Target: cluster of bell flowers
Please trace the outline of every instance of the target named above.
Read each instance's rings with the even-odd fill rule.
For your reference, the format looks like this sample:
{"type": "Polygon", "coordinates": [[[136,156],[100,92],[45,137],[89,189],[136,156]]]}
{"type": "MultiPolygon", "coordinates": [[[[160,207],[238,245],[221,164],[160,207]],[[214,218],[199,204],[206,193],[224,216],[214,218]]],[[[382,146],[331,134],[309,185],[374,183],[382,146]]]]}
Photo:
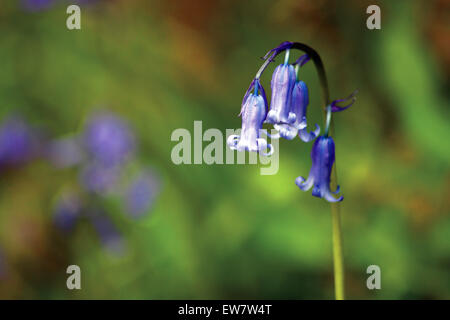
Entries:
{"type": "MultiPolygon", "coordinates": [[[[314,130],[309,132],[307,128],[307,109],[309,102],[308,88],[305,82],[299,79],[299,69],[310,60],[309,54],[304,54],[293,63],[289,64],[289,52],[293,42],[284,42],[277,47],[271,50],[264,56],[265,62],[256,75],[243,98],[241,110],[242,124],[241,135],[231,135],[226,142],[232,150],[259,152],[267,157],[273,153],[273,147],[261,136],[262,132],[273,139],[281,138],[292,140],[298,136],[302,141],[307,142],[315,140],[311,153],[312,165],[308,179],[299,176],[295,181],[300,190],[307,191],[313,187],[312,196],[323,198],[330,202],[342,201],[344,197],[334,198],[339,191],[339,185],[335,191],[330,190],[330,178],[333,164],[335,160],[335,145],[332,137],[328,135],[328,123],[324,135],[319,137],[320,127],[316,124],[314,130]],[[276,67],[273,73],[271,83],[271,96],[270,111],[264,88],[260,80],[261,74],[274,57],[282,51],[286,51],[284,63],[276,67]],[[273,135],[262,129],[264,123],[272,124],[277,133],[273,135]]],[[[328,116],[331,119],[331,113],[345,110],[355,102],[355,92],[347,98],[333,101],[327,108],[328,116]],[[343,106],[338,104],[351,99],[350,104],[343,106]]]]}

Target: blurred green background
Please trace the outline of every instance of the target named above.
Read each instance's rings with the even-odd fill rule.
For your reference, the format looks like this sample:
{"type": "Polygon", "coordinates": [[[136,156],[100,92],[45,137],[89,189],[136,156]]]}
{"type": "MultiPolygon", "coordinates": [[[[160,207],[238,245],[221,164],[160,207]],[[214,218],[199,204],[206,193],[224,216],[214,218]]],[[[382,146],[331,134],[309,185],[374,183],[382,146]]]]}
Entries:
{"type": "MultiPolygon", "coordinates": [[[[450,299],[450,271],[449,76],[450,72],[449,9],[448,1],[318,1],[296,0],[260,1],[142,1],[132,0],[98,1],[82,5],[82,30],[69,31],[66,27],[66,2],[57,2],[46,10],[26,11],[19,1],[3,0],[0,6],[0,119],[16,112],[54,138],[77,132],[91,112],[101,106],[118,114],[131,125],[139,141],[136,162],[154,168],[161,178],[161,190],[147,216],[131,221],[113,196],[102,200],[125,241],[126,251],[119,256],[104,249],[90,225],[81,223],[70,235],[56,231],[52,218],[55,198],[65,186],[76,183],[76,170],[57,170],[41,159],[16,168],[1,169],[0,186],[0,299],[45,299],[231,299],[333,299],[333,285],[330,212],[327,202],[300,191],[294,183],[296,176],[309,174],[311,144],[281,140],[279,170],[276,175],[260,175],[259,165],[173,165],[171,133],[178,128],[193,130],[193,120],[203,120],[203,128],[240,128],[238,115],[243,95],[268,50],[286,40],[304,42],[315,48],[322,56],[329,79],[332,99],[342,98],[359,88],[358,100],[352,108],[334,117],[338,175],[343,195],[342,212],[347,297],[353,299],[450,299]],[[366,29],[366,7],[372,3],[381,6],[382,30],[366,29]],[[81,266],[82,290],[66,289],[66,267],[72,263],[81,266]],[[366,289],[366,268],[372,264],[381,266],[381,290],[366,289]]],[[[302,68],[302,78],[310,87],[309,124],[322,123],[320,89],[312,63],[302,68]]],[[[273,62],[263,77],[263,85],[270,96],[270,73],[277,64],[273,62]]]]}

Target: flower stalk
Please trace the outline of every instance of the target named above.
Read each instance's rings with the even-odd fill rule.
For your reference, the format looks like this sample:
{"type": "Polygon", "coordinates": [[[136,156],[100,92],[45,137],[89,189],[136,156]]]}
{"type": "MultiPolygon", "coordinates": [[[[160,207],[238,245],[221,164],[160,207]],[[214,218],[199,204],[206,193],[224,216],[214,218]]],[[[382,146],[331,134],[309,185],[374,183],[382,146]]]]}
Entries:
{"type": "MultiPolygon", "coordinates": [[[[333,258],[334,271],[335,293],[336,300],[345,300],[344,271],[344,264],[343,253],[342,236],[340,218],[340,202],[330,202],[332,223],[332,236],[333,258]]],[[[322,100],[325,107],[323,110],[324,114],[325,132],[325,136],[332,135],[333,131],[332,113],[329,96],[329,88],[324,66],[320,55],[312,48],[305,44],[294,42],[290,48],[291,49],[297,49],[306,53],[307,55],[313,62],[317,71],[322,92],[322,100]]],[[[336,163],[334,163],[332,170],[330,182],[330,187],[335,190],[337,187],[336,163]]],[[[258,72],[258,79],[267,66],[269,61],[273,60],[279,52],[275,51],[272,56],[268,58],[258,72]]]]}
{"type": "MultiPolygon", "coordinates": [[[[332,225],[332,237],[333,259],[334,272],[335,294],[335,300],[345,300],[345,288],[344,265],[343,252],[342,235],[340,217],[340,202],[330,202],[332,225]]],[[[298,43],[294,43],[293,47],[303,51],[312,59],[317,70],[322,91],[322,96],[323,104],[326,106],[324,110],[325,126],[325,136],[332,135],[333,133],[332,111],[329,99],[329,91],[327,79],[323,63],[319,55],[315,50],[304,44],[298,43]]],[[[330,187],[335,190],[337,187],[336,160],[332,169],[330,181],[330,187]]]]}
{"type": "Polygon", "coordinates": [[[307,180],[301,176],[297,177],[295,183],[303,192],[312,189],[312,195],[326,200],[330,203],[332,223],[332,239],[335,291],[336,301],[345,299],[344,280],[344,268],[342,238],[339,202],[343,201],[343,196],[336,197],[340,189],[337,183],[335,156],[335,146],[333,138],[333,123],[332,114],[349,108],[355,101],[356,91],[346,98],[330,101],[329,89],[324,66],[320,55],[312,48],[305,44],[296,42],[284,42],[264,55],[264,62],[259,69],[244,96],[241,107],[242,125],[243,134],[239,136],[235,135],[228,138],[227,143],[231,149],[241,151],[256,151],[269,156],[273,151],[272,146],[267,144],[259,135],[263,123],[271,123],[277,131],[277,135],[269,134],[262,130],[264,134],[274,139],[281,138],[291,140],[298,136],[304,142],[314,141],[311,153],[312,166],[307,180]],[[325,131],[323,136],[318,136],[321,128],[316,124],[316,130],[308,132],[306,115],[309,98],[307,85],[299,79],[299,68],[309,61],[313,61],[318,74],[322,95],[325,131]],[[282,52],[285,52],[284,63],[275,68],[272,76],[271,87],[271,105],[269,110],[264,88],[261,84],[260,77],[270,63],[282,52]],[[305,52],[294,63],[289,64],[290,52],[293,48],[305,52]],[[351,100],[348,104],[343,106],[338,103],[351,100]],[[255,93],[250,93],[253,88],[255,93]]]}

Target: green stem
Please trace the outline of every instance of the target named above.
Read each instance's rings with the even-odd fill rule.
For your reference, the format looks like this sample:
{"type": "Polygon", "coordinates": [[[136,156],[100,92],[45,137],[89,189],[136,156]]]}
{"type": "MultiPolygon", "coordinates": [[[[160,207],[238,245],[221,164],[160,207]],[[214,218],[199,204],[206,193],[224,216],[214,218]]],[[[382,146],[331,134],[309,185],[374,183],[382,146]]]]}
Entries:
{"type": "Polygon", "coordinates": [[[289,62],[290,51],[291,50],[287,49],[285,55],[285,59],[284,63],[286,66],[289,62]]]}
{"type": "MultiPolygon", "coordinates": [[[[333,245],[333,254],[334,272],[335,292],[335,296],[336,300],[345,300],[344,271],[343,255],[342,240],[341,228],[340,217],[340,206],[337,202],[335,203],[331,203],[332,229],[333,245]]],[[[336,182],[336,175],[334,174],[334,179],[336,182]]],[[[334,172],[337,170],[334,167],[334,172]]]]}
{"type": "MultiPolygon", "coordinates": [[[[345,289],[344,264],[343,251],[342,236],[340,216],[340,202],[329,203],[331,207],[332,225],[332,234],[333,256],[334,273],[335,291],[335,300],[345,300],[345,289]]],[[[336,160],[333,166],[330,181],[330,188],[335,191],[337,187],[337,177],[336,160]]],[[[330,128],[330,135],[332,135],[333,125],[331,121],[330,128]]]]}

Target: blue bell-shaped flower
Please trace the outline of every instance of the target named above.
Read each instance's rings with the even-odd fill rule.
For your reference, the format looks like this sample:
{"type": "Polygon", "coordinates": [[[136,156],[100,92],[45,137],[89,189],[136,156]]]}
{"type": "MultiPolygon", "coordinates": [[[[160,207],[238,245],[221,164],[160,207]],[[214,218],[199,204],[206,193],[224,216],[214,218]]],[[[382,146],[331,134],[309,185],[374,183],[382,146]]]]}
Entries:
{"type": "Polygon", "coordinates": [[[301,190],[306,191],[313,187],[312,195],[318,197],[323,198],[330,202],[337,202],[343,200],[343,195],[336,199],[333,195],[339,193],[340,188],[338,186],[336,191],[332,192],[330,189],[330,177],[333,164],[335,160],[335,145],[333,139],[328,136],[321,136],[315,140],[311,153],[312,165],[307,181],[301,176],[296,179],[296,184],[301,190]]]}
{"type": "Polygon", "coordinates": [[[267,116],[267,122],[273,124],[293,124],[296,120],[296,116],[291,110],[291,104],[292,92],[296,79],[295,68],[291,65],[286,63],[278,66],[275,70],[272,77],[271,84],[272,93],[271,94],[271,108],[267,116]]]}
{"type": "Polygon", "coordinates": [[[228,145],[232,150],[245,151],[243,150],[260,152],[264,155],[271,155],[273,152],[272,146],[264,139],[259,137],[262,130],[262,126],[266,118],[267,110],[267,104],[264,90],[258,79],[255,79],[250,86],[244,98],[240,114],[242,117],[242,126],[241,135],[231,135],[227,140],[228,145]],[[269,149],[268,153],[263,151],[269,149]],[[255,92],[250,92],[253,88],[255,92]]]}

